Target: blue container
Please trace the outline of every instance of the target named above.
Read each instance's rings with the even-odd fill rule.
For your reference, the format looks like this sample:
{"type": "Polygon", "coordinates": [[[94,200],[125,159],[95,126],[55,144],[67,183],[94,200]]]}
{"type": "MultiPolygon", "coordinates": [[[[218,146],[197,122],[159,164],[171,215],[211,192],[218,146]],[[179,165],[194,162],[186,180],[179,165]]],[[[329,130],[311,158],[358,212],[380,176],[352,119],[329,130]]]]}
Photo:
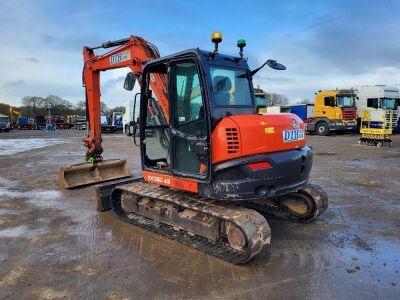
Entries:
{"type": "Polygon", "coordinates": [[[18,119],[18,123],[21,124],[28,124],[29,122],[29,118],[27,117],[19,117],[18,119]]]}
{"type": "Polygon", "coordinates": [[[303,121],[307,119],[307,105],[305,104],[303,105],[295,105],[291,106],[291,113],[295,114],[300,117],[303,121]]]}

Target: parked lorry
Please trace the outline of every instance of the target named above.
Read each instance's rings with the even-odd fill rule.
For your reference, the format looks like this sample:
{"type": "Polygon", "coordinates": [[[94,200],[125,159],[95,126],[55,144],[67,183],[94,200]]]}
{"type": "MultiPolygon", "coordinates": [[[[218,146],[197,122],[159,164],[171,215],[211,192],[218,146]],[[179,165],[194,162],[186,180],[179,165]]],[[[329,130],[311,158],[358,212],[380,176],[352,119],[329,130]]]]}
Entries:
{"type": "Polygon", "coordinates": [[[393,131],[399,131],[399,108],[400,96],[399,89],[384,85],[364,85],[360,86],[356,86],[353,88],[357,96],[356,101],[355,100],[358,116],[358,128],[360,128],[362,114],[366,109],[375,111],[375,113],[371,114],[370,124],[371,128],[381,128],[384,117],[386,114],[385,110],[393,111],[392,126],[393,131]]]}
{"type": "Polygon", "coordinates": [[[7,115],[0,114],[0,132],[7,132],[12,129],[10,119],[7,115]]]}
{"type": "Polygon", "coordinates": [[[315,95],[313,110],[311,114],[312,108],[307,108],[312,116],[307,116],[305,122],[307,125],[307,132],[316,133],[319,135],[328,135],[332,132],[352,132],[356,131],[357,125],[357,112],[355,106],[355,98],[356,96],[352,90],[327,90],[323,91],[319,91],[315,95]]]}
{"type": "Polygon", "coordinates": [[[33,128],[32,123],[30,119],[31,118],[25,117],[18,117],[17,123],[18,125],[18,129],[21,130],[31,130],[33,128]]]}
{"type": "Polygon", "coordinates": [[[53,126],[57,129],[68,129],[68,125],[65,119],[65,117],[59,114],[54,114],[49,117],[49,116],[46,117],[46,121],[49,123],[53,124],[53,126]]]}
{"type": "Polygon", "coordinates": [[[113,112],[112,119],[112,126],[114,127],[114,131],[122,131],[123,129],[123,113],[121,112],[113,112]]]}
{"type": "Polygon", "coordinates": [[[124,110],[123,115],[122,121],[123,125],[123,131],[127,136],[131,136],[134,133],[138,134],[138,123],[140,104],[140,94],[139,90],[136,85],[133,90],[134,92],[136,87],[137,91],[135,94],[134,100],[125,100],[123,103],[124,110]]]}
{"type": "Polygon", "coordinates": [[[101,132],[112,132],[112,127],[109,123],[109,117],[108,115],[103,113],[102,115],[101,113],[100,120],[101,128],[101,132]]]}
{"type": "Polygon", "coordinates": [[[111,132],[122,131],[123,129],[122,116],[122,112],[115,112],[110,116],[106,114],[102,114],[100,119],[101,121],[101,131],[104,132],[111,132]]]}
{"type": "Polygon", "coordinates": [[[74,128],[80,130],[86,130],[87,128],[87,121],[86,117],[78,117],[75,122],[75,124],[74,128]]]}
{"type": "Polygon", "coordinates": [[[79,117],[78,115],[69,115],[65,116],[65,121],[67,125],[68,129],[75,128],[76,126],[76,122],[79,117]]]}
{"type": "Polygon", "coordinates": [[[39,130],[41,130],[45,128],[46,124],[46,120],[44,116],[37,116],[35,117],[34,118],[34,126],[33,124],[34,129],[39,130]]]}

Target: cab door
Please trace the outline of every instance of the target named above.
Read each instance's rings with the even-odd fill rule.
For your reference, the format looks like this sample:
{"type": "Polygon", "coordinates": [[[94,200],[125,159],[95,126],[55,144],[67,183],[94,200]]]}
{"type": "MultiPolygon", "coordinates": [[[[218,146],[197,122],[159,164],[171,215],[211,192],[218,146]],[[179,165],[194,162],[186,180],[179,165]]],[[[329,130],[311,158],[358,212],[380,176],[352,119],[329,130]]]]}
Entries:
{"type": "Polygon", "coordinates": [[[323,116],[331,120],[335,120],[336,118],[335,98],[335,96],[327,96],[325,97],[324,98],[324,105],[322,113],[323,113],[323,116]]]}
{"type": "Polygon", "coordinates": [[[199,65],[195,59],[186,59],[177,61],[170,62],[168,74],[169,76],[169,88],[171,131],[171,157],[172,173],[180,177],[189,177],[207,181],[210,177],[211,172],[210,137],[209,122],[207,116],[207,110],[203,77],[200,71],[199,65]]]}

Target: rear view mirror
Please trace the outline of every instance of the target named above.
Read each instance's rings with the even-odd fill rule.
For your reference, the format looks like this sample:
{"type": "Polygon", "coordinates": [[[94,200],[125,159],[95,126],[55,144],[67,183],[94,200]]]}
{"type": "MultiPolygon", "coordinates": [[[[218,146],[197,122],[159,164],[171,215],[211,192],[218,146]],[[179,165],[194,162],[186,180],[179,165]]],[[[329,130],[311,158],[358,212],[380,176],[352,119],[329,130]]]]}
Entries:
{"type": "Polygon", "coordinates": [[[271,59],[267,60],[266,64],[271,68],[277,70],[286,70],[286,67],[285,66],[281,64],[276,62],[276,60],[272,60],[271,59]]]}
{"type": "MultiPolygon", "coordinates": [[[[251,79],[259,70],[260,70],[266,65],[267,65],[271,68],[277,70],[286,70],[286,68],[285,66],[281,64],[276,62],[276,60],[273,60],[269,59],[262,65],[260,67],[253,70],[249,73],[251,79]]],[[[245,73],[246,74],[239,75],[238,78],[246,78],[247,74],[245,73]]]]}
{"type": "Polygon", "coordinates": [[[127,91],[132,91],[135,85],[136,78],[134,73],[133,72],[129,72],[126,76],[124,83],[124,89],[129,90],[127,91]]]}

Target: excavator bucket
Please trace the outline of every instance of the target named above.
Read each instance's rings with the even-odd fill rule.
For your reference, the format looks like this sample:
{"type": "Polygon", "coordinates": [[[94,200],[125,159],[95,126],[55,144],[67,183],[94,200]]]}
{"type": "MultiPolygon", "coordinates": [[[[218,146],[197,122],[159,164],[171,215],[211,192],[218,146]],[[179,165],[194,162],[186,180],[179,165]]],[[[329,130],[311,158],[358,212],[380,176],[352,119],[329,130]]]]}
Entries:
{"type": "Polygon", "coordinates": [[[133,176],[127,165],[127,161],[125,160],[113,159],[115,160],[105,160],[101,162],[92,164],[87,163],[83,163],[60,168],[59,177],[59,181],[61,186],[67,189],[79,187],[123,178],[133,176]]]}

